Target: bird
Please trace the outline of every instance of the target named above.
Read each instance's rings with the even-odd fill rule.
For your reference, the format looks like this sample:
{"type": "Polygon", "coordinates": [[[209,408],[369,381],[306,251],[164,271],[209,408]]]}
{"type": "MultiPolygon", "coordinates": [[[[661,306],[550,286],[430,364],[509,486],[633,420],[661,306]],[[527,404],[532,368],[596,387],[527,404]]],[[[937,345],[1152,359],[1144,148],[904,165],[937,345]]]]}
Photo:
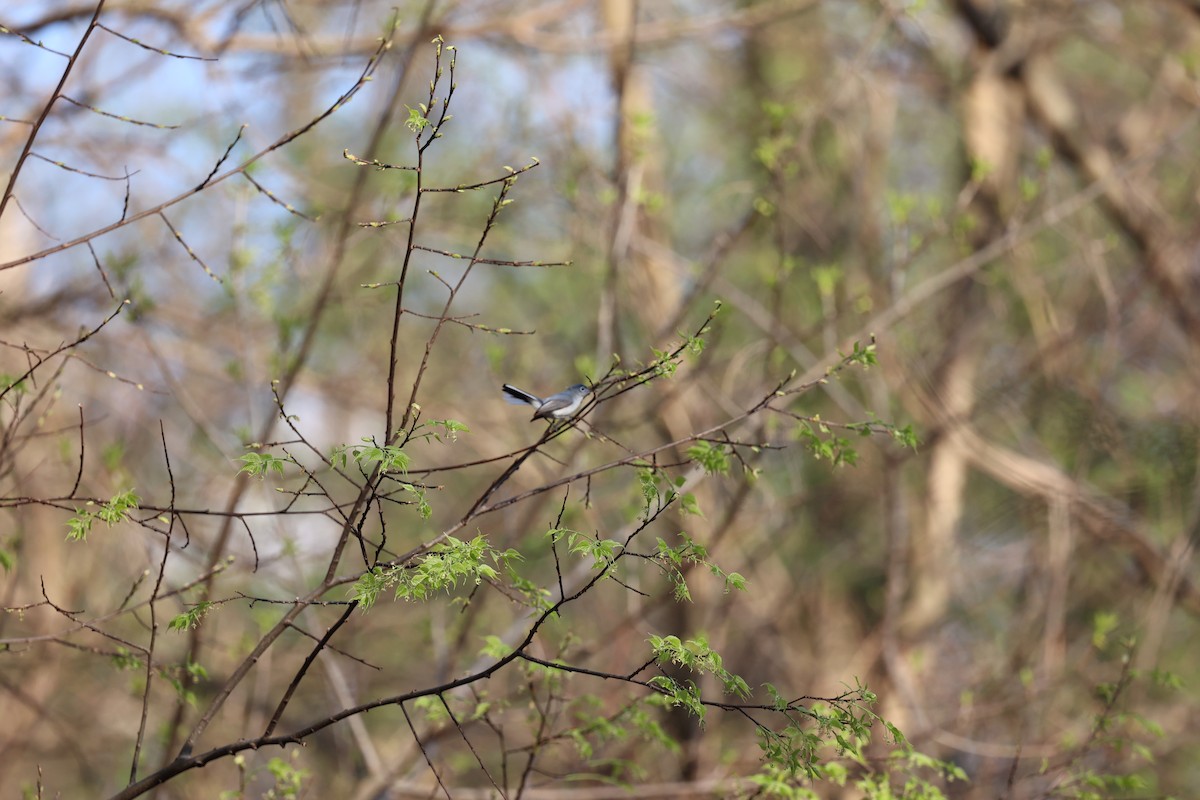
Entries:
{"type": "Polygon", "coordinates": [[[585,384],[575,384],[560,392],[543,399],[509,384],[503,384],[502,389],[506,395],[506,400],[512,404],[526,404],[534,407],[536,411],[531,421],[542,419],[560,420],[571,417],[578,411],[587,396],[593,391],[585,384]]]}

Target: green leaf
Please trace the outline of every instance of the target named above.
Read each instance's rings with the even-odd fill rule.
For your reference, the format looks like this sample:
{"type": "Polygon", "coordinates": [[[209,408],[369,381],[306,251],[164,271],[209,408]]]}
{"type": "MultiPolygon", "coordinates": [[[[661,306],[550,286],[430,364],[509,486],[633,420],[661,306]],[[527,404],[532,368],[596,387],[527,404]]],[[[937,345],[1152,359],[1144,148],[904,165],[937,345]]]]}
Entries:
{"type": "Polygon", "coordinates": [[[732,572],[725,575],[726,592],[734,590],[745,591],[747,584],[746,578],[740,574],[736,572],[732,572]]]}
{"type": "Polygon", "coordinates": [[[366,612],[377,602],[379,595],[383,589],[391,585],[391,572],[386,572],[382,567],[376,567],[371,570],[362,574],[350,588],[349,593],[352,600],[356,602],[361,610],[366,612]]]}
{"type": "MultiPolygon", "coordinates": [[[[444,429],[444,434],[449,441],[457,441],[458,437],[457,434],[461,432],[469,432],[468,426],[455,420],[446,419],[444,420],[429,420],[426,424],[432,426],[437,426],[444,429]]],[[[440,443],[442,440],[442,435],[434,434],[434,436],[440,443]]]]}
{"type": "Polygon", "coordinates": [[[392,472],[406,473],[409,467],[410,459],[399,446],[391,445],[380,446],[370,443],[369,439],[363,439],[369,444],[350,447],[350,453],[357,463],[365,468],[369,468],[372,464],[378,464],[383,473],[392,472]]]}
{"type": "Polygon", "coordinates": [[[512,653],[512,648],[503,641],[499,636],[493,635],[487,635],[485,638],[485,646],[479,651],[481,655],[498,660],[506,657],[512,653]]]}
{"type": "Polygon", "coordinates": [[[137,509],[140,498],[132,488],[119,493],[107,502],[103,504],[97,513],[97,517],[106,523],[110,527],[125,518],[130,510],[137,509]]]}
{"type": "Polygon", "coordinates": [[[670,663],[687,668],[691,671],[711,674],[721,681],[726,692],[742,698],[750,697],[749,687],[741,677],[730,672],[723,667],[723,658],[711,648],[704,636],[684,641],[673,635],[663,637],[651,635],[648,640],[655,658],[661,664],[670,663]]]}
{"type": "Polygon", "coordinates": [[[198,626],[202,618],[210,611],[214,604],[209,601],[202,601],[173,618],[168,625],[169,629],[181,631],[189,630],[198,626]]]}
{"type": "Polygon", "coordinates": [[[114,665],[118,670],[125,671],[137,669],[141,667],[142,663],[140,658],[132,653],[123,646],[119,646],[112,657],[112,661],[114,665]]]}
{"type": "Polygon", "coordinates": [[[267,472],[272,470],[282,477],[284,473],[284,466],[289,460],[269,454],[252,452],[245,454],[238,459],[244,465],[238,470],[238,474],[245,473],[261,479],[265,478],[267,472]]]}
{"type": "Polygon", "coordinates": [[[500,553],[491,548],[484,536],[477,536],[468,543],[450,536],[437,545],[414,565],[386,569],[378,567],[360,576],[350,590],[350,595],[365,611],[373,606],[382,590],[394,586],[396,599],[425,600],[441,591],[449,592],[464,583],[478,585],[484,581],[497,579],[499,574],[492,564],[506,564],[513,559],[506,553],[500,553]]]}
{"type": "Polygon", "coordinates": [[[916,434],[911,425],[907,425],[902,428],[893,428],[889,431],[894,440],[902,446],[910,449],[916,452],[919,442],[916,434]]]}
{"type": "Polygon", "coordinates": [[[651,503],[658,499],[660,495],[659,483],[660,479],[656,471],[650,467],[642,467],[637,470],[637,474],[640,490],[643,498],[646,503],[651,503]]]}
{"type": "MultiPolygon", "coordinates": [[[[94,522],[98,519],[110,527],[128,517],[128,512],[138,508],[140,498],[133,489],[127,489],[115,495],[94,511],[76,508],[76,516],[68,520],[68,539],[75,541],[85,540],[94,522]]],[[[87,505],[95,505],[90,501],[87,505]]]]}
{"type": "Polygon", "coordinates": [[[1094,615],[1093,622],[1092,644],[1096,649],[1101,650],[1107,646],[1109,635],[1115,631],[1119,624],[1119,618],[1115,613],[1107,612],[1098,612],[1094,615]]]}
{"type": "Polygon", "coordinates": [[[401,483],[401,488],[413,495],[419,516],[423,519],[429,519],[432,514],[431,506],[427,499],[427,495],[425,489],[409,483],[401,483]]]}
{"type": "Polygon", "coordinates": [[[81,509],[76,509],[76,516],[68,520],[68,530],[67,539],[74,541],[86,540],[87,535],[90,531],[94,519],[94,515],[81,509]]]}
{"type": "Polygon", "coordinates": [[[683,513],[698,516],[703,518],[704,516],[693,493],[684,493],[680,498],[680,503],[683,513]]]}
{"type": "Polygon", "coordinates": [[[724,445],[717,445],[701,440],[686,451],[687,457],[699,465],[710,475],[727,474],[729,469],[728,453],[724,445]]]}
{"type": "Polygon", "coordinates": [[[847,465],[854,466],[857,462],[857,452],[850,444],[849,440],[833,434],[828,426],[821,421],[819,417],[799,420],[793,432],[794,437],[818,460],[826,460],[836,467],[847,465]]]}
{"type": "Polygon", "coordinates": [[[609,539],[595,539],[571,530],[569,541],[569,549],[572,554],[588,557],[592,559],[594,569],[600,569],[612,563],[618,552],[623,549],[623,545],[618,541],[609,539]]]}
{"type": "Polygon", "coordinates": [[[413,705],[416,710],[424,714],[426,721],[430,724],[436,726],[446,723],[450,720],[449,712],[446,707],[437,697],[431,696],[417,698],[413,701],[413,705]]]}
{"type": "Polygon", "coordinates": [[[854,342],[852,350],[850,354],[841,354],[845,362],[851,364],[856,364],[864,367],[868,367],[877,365],[877,360],[876,345],[873,340],[864,346],[859,340],[854,342]]]}
{"type": "Polygon", "coordinates": [[[348,463],[348,446],[343,444],[333,448],[329,458],[330,464],[335,468],[345,468],[348,463]]]}
{"type": "Polygon", "coordinates": [[[405,122],[405,126],[414,133],[418,133],[424,129],[431,121],[422,113],[422,110],[415,109],[406,105],[408,112],[408,117],[405,122]]]}

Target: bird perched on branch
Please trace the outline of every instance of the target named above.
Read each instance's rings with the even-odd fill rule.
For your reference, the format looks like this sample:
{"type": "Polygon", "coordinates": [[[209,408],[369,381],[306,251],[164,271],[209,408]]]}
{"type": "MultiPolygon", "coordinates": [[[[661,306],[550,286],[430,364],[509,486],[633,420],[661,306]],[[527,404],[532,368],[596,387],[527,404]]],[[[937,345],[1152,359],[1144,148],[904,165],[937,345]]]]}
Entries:
{"type": "Polygon", "coordinates": [[[566,419],[572,417],[581,407],[585,399],[592,391],[588,386],[581,384],[574,385],[558,393],[542,398],[511,385],[505,383],[502,388],[506,395],[506,400],[512,404],[525,404],[534,407],[536,411],[532,419],[566,419]]]}

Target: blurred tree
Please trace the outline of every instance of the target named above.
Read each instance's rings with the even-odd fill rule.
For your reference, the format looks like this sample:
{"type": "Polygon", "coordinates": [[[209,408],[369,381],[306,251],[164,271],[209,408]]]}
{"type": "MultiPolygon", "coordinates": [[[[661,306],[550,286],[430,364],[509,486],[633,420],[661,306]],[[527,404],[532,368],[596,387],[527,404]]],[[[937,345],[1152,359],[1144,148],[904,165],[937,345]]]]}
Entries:
{"type": "Polygon", "coordinates": [[[0,716],[0,789],[35,796],[623,797],[631,784],[644,796],[1100,797],[1197,795],[1195,549],[1200,533],[1197,263],[1197,13],[1194,4],[984,0],[526,3],[341,1],[100,3],[0,4],[0,373],[0,716]],[[506,380],[546,395],[580,379],[597,390],[579,419],[547,429],[499,401],[506,380]]]}

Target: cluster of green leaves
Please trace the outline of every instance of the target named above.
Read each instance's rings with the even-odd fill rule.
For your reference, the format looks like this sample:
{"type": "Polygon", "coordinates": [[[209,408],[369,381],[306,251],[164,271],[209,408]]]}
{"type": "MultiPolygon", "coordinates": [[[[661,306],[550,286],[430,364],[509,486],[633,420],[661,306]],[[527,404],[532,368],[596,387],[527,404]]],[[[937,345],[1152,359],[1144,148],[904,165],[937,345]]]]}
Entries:
{"type": "MultiPolygon", "coordinates": [[[[832,703],[806,707],[786,701],[773,686],[765,686],[776,710],[787,715],[788,723],[781,731],[760,725],[758,735],[765,762],[751,781],[754,795],[810,800],[820,797],[814,785],[853,786],[866,800],[945,800],[944,786],[969,779],[960,767],[915,750],[897,728],[870,710],[877,697],[861,685],[832,703]],[[865,750],[878,723],[888,732],[888,744],[893,748],[885,759],[869,758],[865,750]]],[[[1156,688],[1176,692],[1182,684],[1176,675],[1156,669],[1143,674],[1129,666],[1135,644],[1129,637],[1116,640],[1119,678],[1095,685],[1094,696],[1100,707],[1087,740],[1058,759],[1043,759],[1039,773],[1051,781],[1052,788],[1045,796],[1074,800],[1106,800],[1154,792],[1152,778],[1134,767],[1154,763],[1153,752],[1140,740],[1165,736],[1161,727],[1138,713],[1121,709],[1121,702],[1135,682],[1146,679],[1156,688]]],[[[1119,622],[1115,615],[1104,613],[1095,616],[1093,643],[1099,651],[1109,646],[1119,622]]]]}
{"type": "MultiPolygon", "coordinates": [[[[388,476],[407,473],[411,460],[399,445],[379,445],[369,438],[364,436],[362,445],[341,445],[334,448],[330,456],[330,463],[335,468],[345,468],[352,459],[365,473],[377,468],[381,473],[388,476]]],[[[419,434],[419,438],[436,438],[439,442],[443,433],[452,440],[457,439],[457,433],[468,430],[466,426],[453,420],[433,420],[418,427],[430,426],[429,430],[419,434]]],[[[422,519],[430,519],[432,512],[425,487],[399,479],[398,486],[413,497],[413,503],[422,519]]]]}
{"type": "Polygon", "coordinates": [[[847,427],[851,430],[859,431],[861,435],[868,435],[872,433],[886,433],[898,444],[902,447],[916,451],[920,442],[912,424],[900,426],[873,418],[870,422],[852,423],[847,427]]]}
{"type": "Polygon", "coordinates": [[[552,528],[547,533],[553,542],[566,541],[569,554],[592,559],[594,569],[601,569],[613,563],[618,556],[624,551],[624,544],[616,540],[610,539],[604,539],[567,528],[552,528]]]}
{"type": "MultiPolygon", "coordinates": [[[[272,784],[265,793],[253,795],[268,800],[293,800],[304,796],[303,781],[309,777],[309,772],[281,757],[274,757],[268,760],[264,768],[248,769],[246,755],[240,754],[233,759],[240,776],[240,788],[235,790],[226,790],[219,793],[220,800],[243,800],[249,796],[246,789],[247,784],[257,779],[257,774],[265,770],[269,774],[272,784]]],[[[291,755],[293,761],[299,758],[300,750],[293,750],[291,755]]]]}
{"type": "Polygon", "coordinates": [[[17,381],[16,377],[7,373],[0,373],[0,395],[5,395],[11,391],[19,397],[27,391],[25,380],[17,381]]]}
{"type": "Polygon", "coordinates": [[[736,572],[727,572],[709,559],[707,549],[701,544],[692,539],[686,532],[680,532],[681,543],[673,547],[669,545],[661,538],[657,539],[655,561],[665,570],[674,587],[673,592],[676,601],[690,601],[691,597],[684,571],[685,566],[698,565],[707,568],[712,575],[724,581],[726,594],[732,590],[745,590],[747,584],[745,577],[736,572]]]}
{"type": "MultiPolygon", "coordinates": [[[[661,665],[673,664],[695,673],[709,674],[720,680],[726,693],[741,698],[747,698],[750,694],[749,687],[741,677],[726,670],[721,656],[710,647],[705,637],[683,640],[673,635],[661,636],[653,635],[648,639],[655,660],[661,665]]],[[[672,705],[685,708],[700,720],[704,720],[706,708],[701,699],[700,691],[695,682],[689,679],[681,682],[666,675],[657,675],[648,682],[669,699],[672,705]]]]}
{"type": "Polygon", "coordinates": [[[251,452],[243,455],[238,460],[242,462],[242,467],[238,470],[238,474],[245,473],[253,477],[257,477],[262,481],[270,471],[275,471],[281,478],[284,474],[284,465],[291,462],[291,458],[281,458],[268,453],[259,453],[251,452]]]}
{"type": "Polygon", "coordinates": [[[757,729],[759,746],[764,758],[763,767],[750,780],[769,796],[803,798],[816,797],[807,793],[802,783],[827,781],[843,783],[847,774],[845,766],[837,762],[826,762],[823,756],[828,748],[834,748],[837,756],[845,755],[847,748],[835,741],[834,736],[844,742],[864,742],[869,740],[873,719],[867,712],[853,713],[844,709],[801,708],[795,709],[800,713],[779,731],[763,725],[757,729]]]}
{"type": "Polygon", "coordinates": [[[453,713],[453,718],[461,722],[471,722],[483,719],[494,705],[483,697],[487,694],[481,691],[477,696],[453,695],[448,696],[443,694],[419,697],[411,702],[414,708],[422,713],[426,721],[434,725],[441,725],[451,722],[451,704],[460,706],[453,713]]]}
{"type": "Polygon", "coordinates": [[[192,687],[208,679],[208,672],[201,664],[189,661],[183,667],[182,671],[175,669],[162,671],[163,677],[172,687],[179,698],[194,708],[197,704],[197,697],[192,687]]]}
{"type": "Polygon", "coordinates": [[[849,354],[843,353],[839,350],[839,354],[842,358],[841,364],[850,365],[856,365],[866,368],[878,365],[876,344],[873,338],[870,342],[864,345],[861,341],[855,341],[849,354]]]}
{"type": "MultiPolygon", "coordinates": [[[[661,349],[650,347],[652,358],[637,369],[625,370],[615,368],[620,362],[619,356],[613,355],[613,369],[604,383],[621,383],[628,378],[642,383],[648,375],[657,378],[669,378],[674,376],[682,364],[683,356],[697,357],[703,353],[706,346],[705,334],[709,332],[712,322],[722,310],[721,300],[716,300],[711,313],[700,328],[693,333],[678,331],[679,340],[661,349]]],[[[581,374],[593,374],[594,362],[589,358],[585,357],[575,363],[581,374]]]]}
{"type": "Polygon", "coordinates": [[[576,725],[565,732],[575,745],[577,753],[592,766],[603,766],[609,769],[634,770],[635,766],[630,762],[614,763],[613,759],[606,759],[601,765],[595,761],[596,746],[615,741],[624,741],[634,734],[644,741],[659,745],[671,752],[679,752],[681,748],[678,742],[665,731],[659,722],[657,707],[670,704],[664,702],[665,696],[656,694],[630,703],[613,714],[606,714],[593,710],[601,706],[597,698],[585,697],[575,710],[576,725]]]}
{"type": "Polygon", "coordinates": [[[686,450],[687,457],[703,468],[707,475],[723,475],[729,472],[729,451],[727,446],[703,441],[699,441],[686,450]]]}
{"type": "MultiPolygon", "coordinates": [[[[856,465],[858,455],[849,438],[838,435],[832,430],[834,426],[821,419],[819,415],[808,417],[799,417],[792,434],[816,459],[828,461],[835,467],[856,465]]],[[[920,443],[912,425],[900,426],[880,420],[872,414],[870,420],[836,425],[840,429],[861,437],[866,437],[876,434],[886,434],[901,446],[915,451],[920,443]]]]}
{"type": "MultiPolygon", "coordinates": [[[[707,549],[684,532],[679,532],[681,542],[673,547],[661,538],[657,539],[655,551],[651,554],[633,553],[640,558],[649,558],[661,567],[672,583],[674,598],[678,601],[691,601],[691,595],[685,578],[685,567],[700,566],[724,582],[726,592],[736,589],[743,590],[747,587],[745,577],[736,572],[727,572],[710,560],[707,549]]],[[[570,554],[591,560],[594,569],[603,569],[613,564],[626,553],[625,544],[613,539],[605,539],[568,528],[553,528],[547,534],[554,542],[565,541],[570,554]]]]}
{"type": "Polygon", "coordinates": [[[759,137],[752,152],[754,159],[769,172],[779,172],[783,176],[789,178],[796,176],[799,167],[793,152],[796,144],[796,137],[786,124],[789,120],[789,106],[774,100],[764,100],[761,106],[763,120],[766,124],[767,132],[759,137]]]}
{"type": "Polygon", "coordinates": [[[442,420],[429,420],[417,426],[411,438],[419,438],[427,440],[431,438],[441,443],[457,441],[459,433],[470,433],[469,427],[463,423],[450,419],[442,420]]]}
{"type": "Polygon", "coordinates": [[[699,516],[703,515],[693,494],[679,491],[687,481],[684,476],[669,477],[664,471],[645,463],[636,464],[640,501],[640,512],[643,519],[648,520],[670,503],[677,502],[684,513],[699,516]]]}
{"type": "Polygon", "coordinates": [[[516,550],[498,551],[481,534],[468,542],[449,536],[412,564],[388,567],[377,567],[363,574],[351,588],[350,595],[365,612],[376,603],[381,592],[394,586],[395,598],[399,599],[423,601],[440,592],[449,592],[458,588],[460,584],[478,585],[485,581],[492,581],[500,577],[497,568],[511,569],[511,563],[522,558],[516,550]]]}
{"type": "Polygon", "coordinates": [[[807,707],[787,700],[770,684],[765,687],[776,709],[789,720],[782,729],[776,730],[764,725],[758,728],[758,741],[764,757],[763,766],[750,780],[757,794],[799,800],[816,800],[820,795],[811,787],[823,783],[843,787],[852,781],[863,797],[873,800],[945,800],[938,783],[967,779],[965,773],[958,767],[913,750],[900,730],[870,710],[878,698],[860,684],[835,700],[807,707]],[[887,731],[887,744],[893,748],[884,760],[867,758],[866,751],[878,723],[887,731]]]}
{"type": "Polygon", "coordinates": [[[711,321],[721,311],[721,302],[716,300],[710,320],[694,334],[679,331],[680,341],[667,350],[660,350],[651,347],[654,359],[649,366],[653,369],[656,376],[663,377],[670,377],[674,375],[680,365],[680,355],[686,354],[695,358],[702,354],[706,345],[704,334],[709,331],[711,321]]]}
{"type": "Polygon", "coordinates": [[[275,757],[268,761],[267,768],[274,781],[274,786],[270,788],[264,796],[265,800],[277,800],[281,798],[300,798],[303,781],[308,775],[307,771],[293,765],[281,758],[275,757]]]}
{"type": "MultiPolygon", "coordinates": [[[[170,685],[181,700],[194,707],[197,699],[195,693],[189,687],[208,678],[208,671],[200,664],[189,660],[182,665],[174,665],[156,661],[153,668],[155,673],[170,685]]],[[[144,691],[144,683],[141,679],[143,675],[144,661],[143,657],[120,645],[110,657],[115,669],[122,672],[136,671],[137,677],[134,681],[133,692],[139,694],[144,691]]]]}
{"type": "Polygon", "coordinates": [[[1066,757],[1066,761],[1055,766],[1049,759],[1042,761],[1041,774],[1055,773],[1054,797],[1075,800],[1106,800],[1110,798],[1153,794],[1153,778],[1141,770],[1155,763],[1154,753],[1144,741],[1164,739],[1165,733],[1160,725],[1137,711],[1126,708],[1129,690],[1136,685],[1148,684],[1156,691],[1175,693],[1182,689],[1182,681],[1175,673],[1158,669],[1143,671],[1131,667],[1137,641],[1131,636],[1112,637],[1121,625],[1118,615],[1100,611],[1093,619],[1093,645],[1101,657],[1111,656],[1120,671],[1116,680],[1102,682],[1093,687],[1093,696],[1099,708],[1094,716],[1089,738],[1066,757]],[[1104,758],[1094,757],[1101,752],[1104,758]]]}
{"type": "Polygon", "coordinates": [[[413,496],[413,501],[416,506],[419,516],[423,519],[429,519],[432,515],[432,509],[431,505],[428,501],[427,494],[423,487],[407,482],[401,482],[400,485],[402,489],[413,496]]]}
{"type": "Polygon", "coordinates": [[[656,348],[651,348],[655,359],[651,362],[650,366],[654,371],[655,375],[661,377],[673,377],[679,366],[679,360],[673,357],[671,351],[667,350],[660,350],[656,348]]]}
{"type": "Polygon", "coordinates": [[[508,656],[513,652],[512,647],[505,642],[501,637],[489,634],[484,637],[485,642],[480,651],[481,655],[499,660],[508,656]]]}
{"type": "Polygon", "coordinates": [[[414,108],[406,105],[405,107],[408,111],[408,115],[404,125],[411,131],[415,133],[419,133],[431,122],[428,118],[429,109],[424,103],[418,104],[420,108],[414,108]]]}
{"type": "MultiPolygon", "coordinates": [[[[892,752],[879,768],[858,754],[854,760],[863,774],[853,784],[867,800],[945,800],[946,796],[940,785],[969,780],[965,772],[958,766],[932,757],[905,745],[892,752]]],[[[828,781],[842,787],[846,784],[849,773],[841,764],[829,764],[825,770],[828,781]]]]}
{"type": "MultiPolygon", "coordinates": [[[[552,595],[550,590],[529,579],[522,576],[514,569],[510,567],[508,576],[509,588],[521,596],[528,607],[533,610],[539,612],[547,610],[553,606],[552,595]]],[[[515,557],[516,551],[510,551],[515,557]]]]}
{"type": "MultiPolygon", "coordinates": [[[[705,547],[681,530],[681,543],[675,546],[668,545],[662,538],[658,538],[655,551],[652,555],[636,554],[640,557],[653,559],[664,570],[674,587],[673,593],[677,601],[691,600],[691,596],[685,578],[684,568],[693,565],[702,566],[725,583],[726,591],[745,588],[745,578],[737,573],[728,573],[710,560],[705,547]]],[[[642,505],[641,510],[642,518],[647,521],[669,503],[676,502],[683,513],[698,516],[704,516],[693,493],[679,491],[687,480],[682,476],[671,478],[663,471],[650,465],[638,465],[637,476],[642,505]]],[[[556,539],[567,537],[571,553],[592,558],[595,567],[600,568],[610,563],[624,551],[624,545],[617,541],[590,537],[568,529],[554,529],[549,532],[556,539]]],[[[700,442],[693,449],[698,463],[707,464],[720,471],[728,470],[728,462],[723,447],[700,442]]]]}
{"type": "MultiPolygon", "coordinates": [[[[76,508],[76,515],[68,521],[68,539],[76,541],[85,540],[95,521],[99,520],[111,527],[126,518],[130,511],[137,509],[140,498],[133,489],[127,489],[117,494],[94,511],[89,508],[76,508]]],[[[93,507],[95,502],[89,501],[86,506],[93,507]]]]}
{"type": "MultiPolygon", "coordinates": [[[[818,460],[829,461],[835,468],[847,465],[853,466],[857,464],[858,454],[848,438],[833,433],[831,428],[817,417],[798,420],[792,435],[818,460]]],[[[870,430],[860,430],[858,435],[865,436],[870,434],[870,430]]]]}
{"type": "Polygon", "coordinates": [[[130,652],[125,646],[119,646],[111,657],[112,662],[115,668],[120,671],[126,671],[136,669],[140,667],[142,663],[141,658],[130,652]]]}
{"type": "Polygon", "coordinates": [[[379,445],[368,437],[364,437],[362,445],[340,445],[331,452],[330,461],[334,467],[345,468],[351,458],[364,470],[373,469],[376,465],[384,473],[406,473],[410,464],[410,457],[397,445],[379,445]]]}
{"type": "Polygon", "coordinates": [[[168,629],[182,631],[189,630],[198,626],[200,622],[216,605],[210,601],[200,601],[175,617],[169,622],[168,629]]]}

